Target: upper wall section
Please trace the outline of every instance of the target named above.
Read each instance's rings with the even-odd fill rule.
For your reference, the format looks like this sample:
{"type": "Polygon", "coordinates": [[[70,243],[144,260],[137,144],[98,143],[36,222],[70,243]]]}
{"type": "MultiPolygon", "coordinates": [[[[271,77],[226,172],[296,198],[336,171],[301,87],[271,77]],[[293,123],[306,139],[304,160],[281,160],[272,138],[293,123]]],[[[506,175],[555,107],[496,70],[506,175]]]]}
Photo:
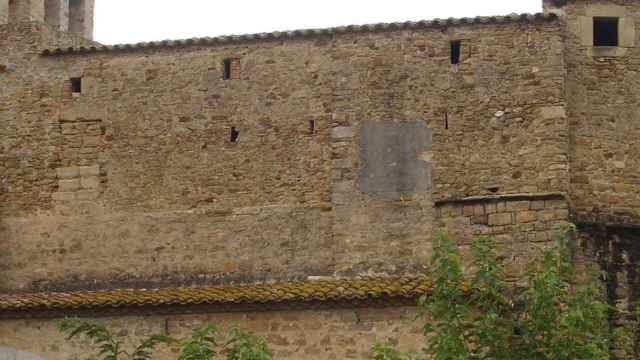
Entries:
{"type": "MultiPolygon", "coordinates": [[[[412,273],[420,271],[428,258],[431,238],[438,226],[436,206],[439,200],[475,195],[562,192],[569,186],[561,31],[556,21],[512,21],[373,31],[355,31],[253,41],[142,48],[38,57],[1,76],[8,89],[0,94],[1,147],[0,156],[0,235],[9,250],[0,254],[0,288],[11,289],[84,287],[108,283],[113,287],[160,281],[228,281],[412,273]]],[[[497,217],[479,213],[474,222],[494,223],[504,233],[515,226],[515,210],[497,217]]],[[[537,224],[538,214],[529,213],[520,240],[550,224],[537,224]]],[[[507,247],[524,258],[528,246],[511,239],[507,247]]],[[[559,220],[540,215],[541,223],[559,220]]]]}
{"type": "Polygon", "coordinates": [[[93,39],[93,21],[95,0],[0,0],[0,25],[11,23],[30,22],[35,22],[46,23],[55,30],[65,32],[69,31],[86,39],[93,39]]]}
{"type": "Polygon", "coordinates": [[[627,0],[605,1],[566,1],[561,8],[566,20],[567,97],[571,132],[571,196],[579,221],[615,223],[637,223],[640,219],[640,144],[637,140],[640,136],[640,97],[637,90],[640,85],[640,50],[638,40],[640,20],[640,2],[627,0]]]}

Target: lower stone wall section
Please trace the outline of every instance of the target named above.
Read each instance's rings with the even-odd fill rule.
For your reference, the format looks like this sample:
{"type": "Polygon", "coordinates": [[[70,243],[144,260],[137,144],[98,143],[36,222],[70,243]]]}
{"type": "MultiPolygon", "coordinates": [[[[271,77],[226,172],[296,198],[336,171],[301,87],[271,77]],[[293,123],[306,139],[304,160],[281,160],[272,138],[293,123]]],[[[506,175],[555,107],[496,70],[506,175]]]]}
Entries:
{"type": "MultiPolygon", "coordinates": [[[[404,350],[414,351],[423,348],[422,322],[416,319],[417,307],[396,307],[392,308],[373,308],[236,313],[156,316],[132,316],[97,319],[106,323],[112,331],[127,338],[129,347],[152,334],[168,332],[171,336],[184,337],[195,327],[204,323],[214,324],[223,332],[235,325],[248,329],[266,338],[275,353],[275,359],[284,360],[367,359],[372,345],[377,341],[389,340],[404,350]]],[[[77,340],[66,341],[65,336],[56,330],[56,319],[33,319],[29,320],[0,320],[0,345],[21,351],[33,353],[48,360],[61,360],[87,358],[92,350],[85,342],[77,340]]],[[[162,348],[153,358],[159,360],[177,360],[176,349],[162,348]]]]}
{"type": "Polygon", "coordinates": [[[436,203],[438,211],[437,216],[439,224],[461,244],[461,252],[465,261],[470,260],[470,245],[473,238],[477,236],[491,236],[495,238],[497,250],[504,259],[504,265],[508,276],[515,280],[521,279],[524,275],[529,264],[535,260],[543,248],[555,242],[562,226],[568,224],[570,217],[569,205],[562,194],[516,194],[475,197],[436,203]]]}

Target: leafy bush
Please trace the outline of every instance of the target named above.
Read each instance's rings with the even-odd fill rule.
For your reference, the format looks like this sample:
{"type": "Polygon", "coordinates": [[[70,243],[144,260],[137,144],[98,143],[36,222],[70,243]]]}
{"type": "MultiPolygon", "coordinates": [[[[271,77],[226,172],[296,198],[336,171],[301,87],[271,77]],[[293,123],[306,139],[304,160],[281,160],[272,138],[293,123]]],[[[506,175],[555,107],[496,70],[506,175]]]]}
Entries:
{"type": "Polygon", "coordinates": [[[163,335],[154,335],[143,341],[137,347],[130,351],[124,350],[124,342],[109,331],[104,324],[75,319],[63,319],[57,324],[60,330],[68,334],[68,339],[82,336],[91,342],[96,348],[96,354],[100,360],[145,360],[152,359],[153,352],[158,345],[176,346],[180,349],[178,360],[206,360],[222,358],[229,360],[268,360],[272,359],[272,353],[265,340],[239,328],[234,328],[225,336],[221,336],[214,325],[206,325],[195,328],[189,338],[181,339],[163,335]]]}
{"type": "MultiPolygon", "coordinates": [[[[505,360],[518,359],[541,360],[562,360],[566,359],[599,360],[610,359],[609,351],[616,333],[610,329],[608,317],[612,310],[607,303],[604,286],[599,273],[588,274],[581,281],[577,281],[572,266],[573,251],[570,238],[576,227],[568,226],[562,230],[556,246],[543,251],[541,258],[531,265],[526,277],[528,286],[518,287],[507,282],[503,268],[498,260],[492,237],[477,237],[472,243],[473,275],[469,277],[464,276],[456,242],[444,232],[440,232],[434,240],[429,275],[433,282],[433,290],[419,300],[419,306],[427,322],[424,328],[426,339],[426,348],[422,351],[425,358],[440,360],[505,360]]],[[[376,344],[373,349],[372,358],[376,360],[393,360],[420,359],[417,355],[402,354],[388,345],[376,344]]]]}

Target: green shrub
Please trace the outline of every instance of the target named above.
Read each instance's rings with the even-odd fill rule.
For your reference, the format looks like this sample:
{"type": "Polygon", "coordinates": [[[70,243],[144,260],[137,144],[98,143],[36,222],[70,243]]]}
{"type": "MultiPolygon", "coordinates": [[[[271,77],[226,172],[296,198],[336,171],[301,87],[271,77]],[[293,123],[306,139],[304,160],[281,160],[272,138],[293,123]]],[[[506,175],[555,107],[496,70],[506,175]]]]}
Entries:
{"type": "Polygon", "coordinates": [[[208,360],[213,359],[240,360],[268,360],[272,359],[272,353],[265,340],[239,328],[234,328],[225,336],[220,335],[214,325],[205,325],[195,328],[189,338],[181,339],[163,335],[154,335],[143,341],[135,348],[130,351],[124,349],[124,342],[107,330],[104,324],[76,319],[62,319],[58,324],[59,329],[63,332],[68,334],[68,339],[82,336],[96,347],[96,356],[102,360],[145,360],[152,359],[153,352],[158,345],[175,346],[179,348],[178,360],[208,360]]]}
{"type": "MultiPolygon", "coordinates": [[[[419,306],[426,321],[424,328],[426,347],[423,351],[424,358],[439,360],[510,360],[514,359],[543,360],[591,360],[610,359],[610,351],[616,332],[611,330],[609,323],[610,308],[605,297],[605,289],[599,273],[588,274],[581,281],[577,281],[572,266],[573,251],[570,239],[576,227],[568,226],[562,230],[556,245],[543,251],[541,258],[531,265],[526,277],[527,287],[518,287],[507,282],[503,268],[498,260],[493,239],[488,237],[475,238],[472,245],[472,276],[464,277],[457,245],[454,240],[442,231],[437,235],[433,244],[433,253],[428,274],[433,281],[432,291],[419,299],[419,306]]],[[[376,344],[373,349],[372,359],[379,360],[419,359],[401,353],[388,346],[376,344]]]]}

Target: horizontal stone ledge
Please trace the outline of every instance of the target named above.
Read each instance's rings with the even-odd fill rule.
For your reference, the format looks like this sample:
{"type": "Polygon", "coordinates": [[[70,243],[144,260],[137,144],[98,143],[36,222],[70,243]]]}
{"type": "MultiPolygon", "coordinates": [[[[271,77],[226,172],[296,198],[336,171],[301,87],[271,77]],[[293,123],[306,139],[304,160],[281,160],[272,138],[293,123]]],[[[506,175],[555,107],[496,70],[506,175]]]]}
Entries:
{"type": "Polygon", "coordinates": [[[455,198],[439,200],[435,202],[436,207],[440,207],[448,205],[467,204],[490,203],[505,201],[524,201],[531,200],[529,201],[542,200],[566,200],[566,196],[562,193],[558,192],[552,192],[550,193],[524,193],[508,194],[494,195],[476,196],[461,198],[455,198]]]}

